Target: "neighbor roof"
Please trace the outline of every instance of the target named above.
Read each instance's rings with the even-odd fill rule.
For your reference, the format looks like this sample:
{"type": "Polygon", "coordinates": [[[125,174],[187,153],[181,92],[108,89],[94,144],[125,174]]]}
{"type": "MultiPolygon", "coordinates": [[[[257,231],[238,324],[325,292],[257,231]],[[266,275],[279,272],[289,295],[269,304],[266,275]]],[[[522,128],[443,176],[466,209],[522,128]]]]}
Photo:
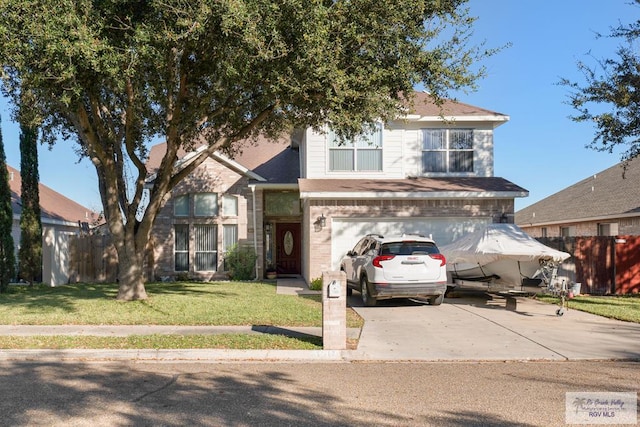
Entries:
{"type": "Polygon", "coordinates": [[[569,222],[592,220],[608,217],[640,215],[640,159],[635,159],[630,162],[623,178],[622,163],[591,176],[515,213],[515,223],[521,225],[540,225],[548,223],[569,222]]]}
{"type": "MultiPolygon", "coordinates": [[[[96,213],[46,186],[39,182],[39,194],[42,222],[53,221],[63,221],[75,223],[79,221],[84,222],[91,222],[96,213]]],[[[21,189],[22,185],[20,172],[7,164],[7,167],[10,177],[9,181],[11,194],[12,207],[14,215],[20,215],[22,210],[21,197],[21,189]]]]}

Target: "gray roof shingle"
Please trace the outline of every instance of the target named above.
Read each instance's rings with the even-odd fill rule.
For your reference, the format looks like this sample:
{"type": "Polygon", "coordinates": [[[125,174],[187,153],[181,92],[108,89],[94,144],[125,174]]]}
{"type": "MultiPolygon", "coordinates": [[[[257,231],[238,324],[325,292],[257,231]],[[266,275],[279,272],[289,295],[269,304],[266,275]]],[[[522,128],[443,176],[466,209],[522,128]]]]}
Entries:
{"type": "Polygon", "coordinates": [[[520,225],[539,224],[554,222],[574,222],[580,220],[636,213],[640,214],[640,159],[635,159],[630,162],[623,178],[622,164],[618,164],[593,175],[517,212],[515,216],[515,222],[520,225]]]}

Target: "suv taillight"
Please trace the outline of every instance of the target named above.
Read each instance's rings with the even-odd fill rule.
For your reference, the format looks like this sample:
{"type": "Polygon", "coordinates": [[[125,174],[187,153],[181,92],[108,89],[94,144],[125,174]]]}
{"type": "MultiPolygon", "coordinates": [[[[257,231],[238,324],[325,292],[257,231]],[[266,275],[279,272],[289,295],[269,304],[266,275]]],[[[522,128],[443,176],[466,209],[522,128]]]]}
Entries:
{"type": "Polygon", "coordinates": [[[394,258],[396,256],[392,255],[379,255],[381,256],[377,256],[373,259],[372,263],[374,267],[382,268],[382,266],[380,263],[380,262],[390,260],[394,258]]]}
{"type": "Polygon", "coordinates": [[[440,260],[441,263],[440,266],[444,266],[446,263],[446,259],[444,255],[439,253],[435,254],[431,254],[429,255],[432,259],[439,260],[440,260]]]}

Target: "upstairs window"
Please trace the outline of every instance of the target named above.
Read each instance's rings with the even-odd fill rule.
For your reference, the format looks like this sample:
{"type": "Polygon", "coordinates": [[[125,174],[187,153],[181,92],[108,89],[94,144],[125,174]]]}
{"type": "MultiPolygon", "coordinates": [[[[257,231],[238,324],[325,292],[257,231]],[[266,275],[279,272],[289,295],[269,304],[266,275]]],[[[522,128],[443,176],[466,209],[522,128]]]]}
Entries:
{"type": "Polygon", "coordinates": [[[473,172],[473,129],[422,129],[422,165],[423,173],[450,173],[473,172]]]}
{"type": "Polygon", "coordinates": [[[222,216],[238,216],[238,198],[232,195],[223,195],[222,200],[222,216]]]}
{"type": "Polygon", "coordinates": [[[189,216],[189,195],[183,195],[174,198],[174,216],[184,217],[189,216]]]}
{"type": "Polygon", "coordinates": [[[378,125],[373,132],[364,134],[359,136],[353,141],[341,141],[331,129],[328,133],[329,163],[329,171],[382,171],[382,126],[378,125]]]}
{"type": "Polygon", "coordinates": [[[216,193],[201,193],[194,195],[194,215],[198,217],[214,217],[218,215],[218,199],[216,193]]]}

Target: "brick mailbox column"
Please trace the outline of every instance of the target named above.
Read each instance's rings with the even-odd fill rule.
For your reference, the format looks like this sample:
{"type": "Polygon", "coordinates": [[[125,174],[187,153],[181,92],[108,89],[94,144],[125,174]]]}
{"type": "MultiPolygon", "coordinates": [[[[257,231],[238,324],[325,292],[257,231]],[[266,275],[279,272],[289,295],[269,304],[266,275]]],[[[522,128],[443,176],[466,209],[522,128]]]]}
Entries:
{"type": "Polygon", "coordinates": [[[322,273],[322,305],[323,325],[322,329],[323,343],[323,348],[327,350],[346,350],[346,276],[344,272],[338,271],[326,271],[322,273]]]}

